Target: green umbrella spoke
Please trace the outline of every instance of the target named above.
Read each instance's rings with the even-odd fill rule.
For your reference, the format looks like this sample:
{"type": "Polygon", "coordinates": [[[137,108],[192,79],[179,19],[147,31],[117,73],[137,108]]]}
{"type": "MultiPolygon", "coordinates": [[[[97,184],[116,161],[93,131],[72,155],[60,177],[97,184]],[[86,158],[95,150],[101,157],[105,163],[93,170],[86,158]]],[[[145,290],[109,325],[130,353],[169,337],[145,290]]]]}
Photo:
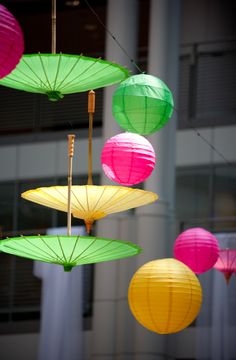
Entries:
{"type": "MultiPolygon", "coordinates": [[[[77,256],[77,258],[73,260],[76,261],[78,259],[85,259],[89,257],[89,259],[92,255],[93,257],[93,254],[96,254],[96,256],[99,256],[99,254],[101,251],[102,250],[106,247],[112,244],[115,240],[113,240],[109,242],[104,245],[100,248],[99,247],[99,252],[97,249],[93,250],[92,248],[92,251],[87,255],[86,253],[84,257],[81,257],[81,255],[77,256]]],[[[87,249],[86,250],[87,252],[87,249]]]]}
{"type": "MultiPolygon", "coordinates": [[[[94,237],[92,242],[90,242],[90,243],[86,248],[85,247],[83,251],[72,260],[72,262],[76,262],[76,260],[81,258],[81,254],[82,255],[92,247],[93,247],[93,246],[96,241],[96,237],[94,237]]],[[[90,254],[91,256],[91,253],[90,254]]]]}
{"type": "MultiPolygon", "coordinates": [[[[98,61],[101,58],[97,58],[95,62],[91,63],[87,68],[76,76],[71,80],[67,83],[63,85],[65,86],[60,86],[61,91],[62,90],[69,86],[69,85],[82,76],[90,70],[91,70],[91,68],[95,66],[95,65],[98,61]]],[[[93,76],[97,74],[95,73],[94,73],[93,76]]],[[[86,79],[91,77],[89,76],[86,79]]],[[[81,82],[80,80],[80,84],[81,86],[81,82]]],[[[77,85],[78,84],[74,85],[77,86],[77,85]]]]}
{"type": "Polygon", "coordinates": [[[62,252],[65,262],[67,261],[63,248],[60,240],[59,236],[57,236],[58,242],[62,252]]]}
{"type": "Polygon", "coordinates": [[[75,62],[72,66],[71,68],[61,81],[62,82],[58,83],[58,87],[62,88],[61,87],[64,82],[70,75],[73,71],[74,69],[77,65],[81,59],[82,57],[82,55],[79,55],[75,62]]]}
{"type": "Polygon", "coordinates": [[[61,53],[59,53],[58,61],[57,66],[56,75],[54,81],[53,91],[55,91],[55,88],[57,84],[57,80],[59,73],[60,66],[61,62],[61,53]]]}
{"type": "MultiPolygon", "coordinates": [[[[29,249],[22,245],[21,244],[20,254],[22,254],[24,257],[24,254],[27,255],[27,258],[32,258],[32,253],[24,250],[24,249],[29,250],[29,249]]],[[[12,254],[18,256],[22,256],[17,253],[20,251],[19,250],[18,248],[15,248],[11,246],[7,245],[6,244],[6,248],[11,250],[13,252],[9,252],[12,254]]],[[[43,257],[38,253],[36,253],[34,252],[33,256],[40,260],[45,259],[48,261],[51,261],[51,259],[55,259],[50,256],[49,258],[43,257]]]]}
{"type": "MultiPolygon", "coordinates": [[[[23,74],[24,76],[33,82],[38,86],[40,84],[41,87],[43,85],[46,90],[49,87],[46,84],[38,75],[30,65],[28,62],[27,63],[24,57],[22,57],[22,63],[23,61],[25,65],[30,69],[34,76],[38,79],[39,83],[27,74],[24,72],[23,72],[21,68],[18,69],[19,73],[23,74]]],[[[14,77],[14,72],[13,75],[14,77]]]]}
{"type": "Polygon", "coordinates": [[[62,262],[63,262],[63,259],[60,257],[59,256],[47,243],[48,242],[45,242],[44,238],[40,236],[39,236],[42,241],[44,244],[45,245],[49,248],[56,257],[59,257],[62,262]]]}
{"type": "MultiPolygon", "coordinates": [[[[52,255],[43,249],[42,249],[38,246],[30,241],[29,239],[25,237],[20,237],[23,238],[28,242],[26,243],[28,243],[33,247],[37,248],[37,250],[38,250],[45,254],[50,258],[52,255]]],[[[25,249],[29,250],[28,248],[25,249]]],[[[33,253],[33,250],[32,251],[33,253]]]]}
{"type": "Polygon", "coordinates": [[[44,66],[42,58],[40,53],[39,52],[39,57],[42,68],[46,79],[49,87],[51,91],[52,90],[53,90],[50,82],[47,75],[47,72],[44,66]]]}
{"type": "Polygon", "coordinates": [[[77,236],[76,240],[73,247],[72,252],[69,259],[69,262],[71,262],[72,257],[76,248],[79,241],[79,238],[81,237],[77,236]]]}

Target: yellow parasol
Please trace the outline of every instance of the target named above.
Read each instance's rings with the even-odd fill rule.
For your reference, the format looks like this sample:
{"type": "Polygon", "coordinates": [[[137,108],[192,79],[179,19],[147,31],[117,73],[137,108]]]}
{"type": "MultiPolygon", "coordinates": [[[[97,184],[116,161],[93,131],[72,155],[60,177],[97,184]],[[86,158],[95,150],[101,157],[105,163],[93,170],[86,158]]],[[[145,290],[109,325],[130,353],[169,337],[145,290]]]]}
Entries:
{"type": "MultiPolygon", "coordinates": [[[[89,185],[79,186],[73,185],[71,189],[71,212],[73,216],[84,220],[86,225],[88,233],[94,221],[102,218],[110,214],[119,212],[154,202],[157,198],[156,194],[148,191],[118,186],[101,186],[89,185]]],[[[67,212],[68,194],[68,186],[53,186],[51,187],[42,187],[24,192],[21,196],[25,199],[48,207],[67,212]]]]}

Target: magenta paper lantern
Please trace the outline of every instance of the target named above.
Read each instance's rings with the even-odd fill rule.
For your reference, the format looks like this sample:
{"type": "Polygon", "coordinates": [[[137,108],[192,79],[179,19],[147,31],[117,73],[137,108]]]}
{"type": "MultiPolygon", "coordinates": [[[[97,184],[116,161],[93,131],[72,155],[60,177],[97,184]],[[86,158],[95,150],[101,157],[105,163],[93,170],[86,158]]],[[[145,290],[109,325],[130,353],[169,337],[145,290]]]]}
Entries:
{"type": "Polygon", "coordinates": [[[111,180],[123,185],[131,186],[142,182],[150,176],[155,166],[155,153],[151,144],[147,139],[140,135],[133,133],[126,132],[117,135],[109,139],[104,145],[101,156],[101,162],[105,175],[111,180]]]}
{"type": "Polygon", "coordinates": [[[22,56],[24,49],[24,43],[23,34],[21,29],[17,21],[11,13],[2,5],[0,5],[0,79],[4,77],[10,73],[16,66],[20,60],[22,56]]]}
{"type": "Polygon", "coordinates": [[[234,272],[236,272],[236,249],[220,249],[219,253],[219,257],[217,261],[214,266],[215,269],[223,273],[225,277],[227,284],[228,284],[231,277],[234,272]]]}
{"type": "Polygon", "coordinates": [[[194,272],[198,274],[205,272],[211,269],[217,260],[219,255],[219,247],[218,242],[215,236],[208,231],[204,229],[200,228],[191,228],[181,233],[177,238],[175,242],[174,249],[174,254],[175,258],[181,261],[185,264],[194,272]]]}

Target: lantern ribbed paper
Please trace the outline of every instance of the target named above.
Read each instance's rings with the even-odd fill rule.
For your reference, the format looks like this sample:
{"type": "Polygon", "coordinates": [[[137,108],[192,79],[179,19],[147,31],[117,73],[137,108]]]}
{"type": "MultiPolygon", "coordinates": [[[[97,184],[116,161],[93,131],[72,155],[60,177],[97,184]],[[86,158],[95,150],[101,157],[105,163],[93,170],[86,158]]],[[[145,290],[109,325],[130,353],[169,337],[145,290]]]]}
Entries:
{"type": "Polygon", "coordinates": [[[137,321],[150,330],[162,334],[166,334],[178,332],[188,326],[196,317],[200,309],[202,298],[202,293],[200,284],[196,276],[187,266],[175,259],[162,259],[149,262],[142,266],[134,275],[130,283],[128,293],[128,298],[130,309],[137,321]]]}
{"type": "Polygon", "coordinates": [[[175,242],[174,248],[174,252],[175,258],[183,262],[192,269],[195,273],[199,274],[207,271],[211,269],[217,260],[219,255],[219,247],[218,242],[215,236],[208,231],[204,229],[200,228],[191,228],[181,233],[177,238],[175,242]]]}
{"type": "Polygon", "coordinates": [[[144,135],[152,134],[162,128],[170,118],[173,111],[174,104],[172,94],[166,84],[159,79],[153,76],[144,74],[138,74],[140,75],[135,75],[122,82],[113,94],[113,101],[112,108],[114,118],[124,130],[144,135]]]}
{"type": "Polygon", "coordinates": [[[0,251],[19,256],[39,261],[57,264],[64,266],[65,271],[70,271],[74,266],[101,262],[114,260],[128,257],[136,255],[141,252],[141,248],[134,244],[129,242],[98,237],[74,236],[45,236],[40,235],[36,236],[23,236],[14,238],[10,238],[0,241],[0,251]]]}
{"type": "Polygon", "coordinates": [[[24,49],[24,41],[22,31],[17,21],[11,13],[2,5],[0,5],[0,79],[7,75],[15,68],[19,61],[22,56],[24,49]]]}
{"type": "Polygon", "coordinates": [[[236,272],[236,249],[220,249],[219,253],[219,257],[217,261],[214,266],[215,269],[223,273],[225,277],[227,283],[228,283],[233,273],[236,272]]]}
{"type": "Polygon", "coordinates": [[[126,132],[128,133],[119,134],[109,139],[104,145],[101,156],[101,162],[105,175],[112,180],[120,184],[129,186],[140,183],[150,176],[155,166],[155,152],[150,142],[141,135],[126,132]]]}

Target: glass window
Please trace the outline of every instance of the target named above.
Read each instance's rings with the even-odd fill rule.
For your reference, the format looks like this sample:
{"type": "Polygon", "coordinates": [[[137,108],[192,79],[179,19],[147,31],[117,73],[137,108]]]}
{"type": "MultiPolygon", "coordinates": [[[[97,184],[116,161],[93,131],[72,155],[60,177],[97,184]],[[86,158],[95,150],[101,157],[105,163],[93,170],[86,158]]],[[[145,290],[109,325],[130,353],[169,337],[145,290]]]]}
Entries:
{"type": "Polygon", "coordinates": [[[177,170],[176,189],[176,208],[177,218],[181,221],[189,221],[193,219],[208,218],[210,215],[210,169],[181,169],[177,170]]]}
{"type": "Polygon", "coordinates": [[[224,231],[229,231],[236,230],[236,165],[232,163],[232,166],[222,165],[218,165],[213,167],[205,168],[177,169],[176,194],[176,210],[177,218],[182,224],[182,228],[197,226],[201,226],[217,232],[224,231]]]}
{"type": "Polygon", "coordinates": [[[22,182],[19,185],[18,208],[19,208],[18,225],[18,230],[24,230],[37,229],[39,232],[42,228],[42,234],[45,229],[52,227],[53,213],[52,209],[45,207],[24,199],[20,197],[21,193],[27,190],[45,186],[51,186],[54,184],[53,180],[48,180],[44,179],[42,180],[34,180],[22,182]]]}
{"type": "Polygon", "coordinates": [[[0,233],[2,233],[8,231],[12,231],[13,227],[13,223],[14,203],[14,198],[15,188],[14,183],[1,183],[0,186],[0,233]]]}

